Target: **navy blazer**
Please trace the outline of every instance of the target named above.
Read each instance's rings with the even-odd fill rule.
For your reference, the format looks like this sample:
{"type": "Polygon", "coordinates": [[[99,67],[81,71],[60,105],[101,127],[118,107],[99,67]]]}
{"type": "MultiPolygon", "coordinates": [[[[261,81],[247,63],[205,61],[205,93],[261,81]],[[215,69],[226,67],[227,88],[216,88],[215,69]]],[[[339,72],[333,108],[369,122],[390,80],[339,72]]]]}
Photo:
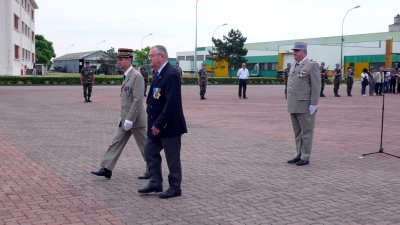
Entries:
{"type": "Polygon", "coordinates": [[[148,96],[146,101],[147,105],[148,123],[148,129],[147,134],[149,138],[160,138],[177,136],[187,132],[187,129],[182,107],[181,86],[181,81],[176,69],[171,66],[168,62],[159,75],[157,80],[152,82],[148,96]],[[151,129],[153,125],[159,129],[160,129],[160,133],[156,136],[152,135],[151,129]],[[159,95],[158,100],[155,95],[158,90],[159,95]]]}

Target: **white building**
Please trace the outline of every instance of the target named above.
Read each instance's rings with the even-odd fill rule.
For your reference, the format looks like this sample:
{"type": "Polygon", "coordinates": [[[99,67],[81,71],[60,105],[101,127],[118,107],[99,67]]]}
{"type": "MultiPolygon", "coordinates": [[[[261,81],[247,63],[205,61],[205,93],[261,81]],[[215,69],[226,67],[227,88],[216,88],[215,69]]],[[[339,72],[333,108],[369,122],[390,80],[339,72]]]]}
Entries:
{"type": "Polygon", "coordinates": [[[32,71],[35,60],[35,9],[39,9],[35,0],[1,0],[0,3],[0,75],[24,75],[32,71]]]}

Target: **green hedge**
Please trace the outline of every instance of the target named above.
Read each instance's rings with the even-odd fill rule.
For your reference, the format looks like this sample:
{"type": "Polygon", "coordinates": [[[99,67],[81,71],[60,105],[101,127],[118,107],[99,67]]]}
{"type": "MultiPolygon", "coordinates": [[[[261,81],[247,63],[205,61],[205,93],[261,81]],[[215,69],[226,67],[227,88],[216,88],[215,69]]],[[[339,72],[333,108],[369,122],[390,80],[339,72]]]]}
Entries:
{"type": "MultiPolygon", "coordinates": [[[[64,77],[30,76],[26,76],[22,77],[18,76],[0,76],[0,85],[80,85],[80,78],[77,76],[64,77]]],[[[121,76],[115,76],[96,76],[95,83],[96,81],[96,85],[119,85],[123,82],[121,76]]],[[[251,78],[248,80],[248,84],[283,84],[283,80],[279,78],[251,78]]],[[[225,85],[232,84],[238,84],[238,78],[209,78],[209,84],[213,85],[213,84],[217,85],[221,84],[225,85]]],[[[183,85],[197,85],[197,78],[193,77],[183,77],[183,85]]],[[[151,79],[148,80],[151,82],[151,79]]]]}

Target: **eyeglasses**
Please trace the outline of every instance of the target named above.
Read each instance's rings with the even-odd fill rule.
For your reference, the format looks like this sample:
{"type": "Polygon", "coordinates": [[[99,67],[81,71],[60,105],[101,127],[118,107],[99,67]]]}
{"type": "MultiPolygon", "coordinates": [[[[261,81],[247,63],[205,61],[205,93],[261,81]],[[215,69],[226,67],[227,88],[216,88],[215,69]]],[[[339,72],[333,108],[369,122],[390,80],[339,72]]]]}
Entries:
{"type": "Polygon", "coordinates": [[[242,67],[246,67],[246,65],[242,65],[242,67]]]}
{"type": "Polygon", "coordinates": [[[149,54],[148,56],[152,58],[153,58],[157,55],[161,55],[161,53],[158,53],[154,54],[149,54]]]}

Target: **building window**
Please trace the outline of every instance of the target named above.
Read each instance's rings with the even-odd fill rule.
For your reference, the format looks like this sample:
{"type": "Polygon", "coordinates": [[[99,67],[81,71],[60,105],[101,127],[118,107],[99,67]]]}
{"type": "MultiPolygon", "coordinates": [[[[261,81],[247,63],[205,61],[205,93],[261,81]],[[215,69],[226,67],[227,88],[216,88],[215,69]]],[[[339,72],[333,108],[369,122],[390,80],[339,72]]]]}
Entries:
{"type": "Polygon", "coordinates": [[[31,19],[34,23],[34,9],[32,9],[31,12],[31,19]]]}
{"type": "Polygon", "coordinates": [[[178,56],[177,59],[179,61],[184,61],[185,60],[185,56],[178,56]]]}
{"type": "Polygon", "coordinates": [[[35,60],[35,53],[32,53],[32,61],[34,64],[35,60]]]}
{"type": "Polygon", "coordinates": [[[198,55],[197,58],[198,61],[204,61],[204,55],[198,55]]]}
{"type": "Polygon", "coordinates": [[[35,40],[35,34],[32,30],[31,34],[32,32],[32,37],[31,38],[33,43],[35,40]]]}
{"type": "Polygon", "coordinates": [[[22,58],[24,61],[25,57],[25,50],[26,49],[22,48],[22,58]]]}
{"type": "Polygon", "coordinates": [[[212,55],[206,55],[206,60],[213,60],[213,59],[212,55]]]}
{"type": "Polygon", "coordinates": [[[19,28],[19,17],[18,16],[14,14],[14,28],[18,30],[19,28]]]}
{"type": "Polygon", "coordinates": [[[19,53],[19,46],[18,45],[14,45],[14,55],[15,59],[19,59],[20,58],[19,53]]]}
{"type": "Polygon", "coordinates": [[[194,61],[194,56],[186,56],[186,61],[194,61]]]}

